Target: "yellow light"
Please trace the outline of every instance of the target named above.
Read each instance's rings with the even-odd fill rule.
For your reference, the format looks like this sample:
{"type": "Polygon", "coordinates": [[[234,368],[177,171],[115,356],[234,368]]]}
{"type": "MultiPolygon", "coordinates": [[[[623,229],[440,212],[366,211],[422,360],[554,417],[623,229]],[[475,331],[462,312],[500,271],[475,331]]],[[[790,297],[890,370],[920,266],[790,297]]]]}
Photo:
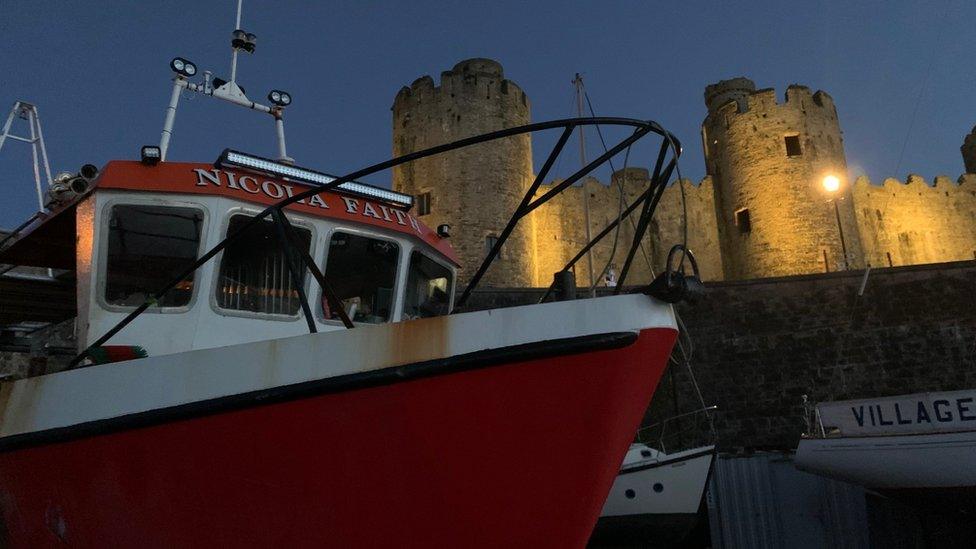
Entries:
{"type": "Polygon", "coordinates": [[[833,175],[826,175],[823,180],[823,186],[827,192],[834,192],[838,190],[840,186],[840,182],[839,178],[833,175]]]}

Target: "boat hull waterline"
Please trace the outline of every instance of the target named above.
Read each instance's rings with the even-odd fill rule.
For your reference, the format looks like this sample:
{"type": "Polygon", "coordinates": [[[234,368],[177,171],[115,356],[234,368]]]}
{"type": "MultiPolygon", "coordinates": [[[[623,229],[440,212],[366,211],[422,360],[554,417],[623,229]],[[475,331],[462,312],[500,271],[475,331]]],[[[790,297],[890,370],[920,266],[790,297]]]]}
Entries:
{"type": "Polygon", "coordinates": [[[677,332],[671,327],[574,336],[548,345],[523,345],[370,371],[363,380],[344,375],[341,384],[298,384],[239,399],[216,401],[212,410],[200,403],[134,415],[131,428],[113,422],[55,430],[66,439],[33,445],[22,438],[0,455],[4,540],[10,547],[100,546],[110,539],[115,546],[167,547],[178,546],[486,546],[583,547],[596,521],[624,453],[666,365],[677,332]],[[577,448],[555,460],[537,459],[557,447],[577,448]]]}

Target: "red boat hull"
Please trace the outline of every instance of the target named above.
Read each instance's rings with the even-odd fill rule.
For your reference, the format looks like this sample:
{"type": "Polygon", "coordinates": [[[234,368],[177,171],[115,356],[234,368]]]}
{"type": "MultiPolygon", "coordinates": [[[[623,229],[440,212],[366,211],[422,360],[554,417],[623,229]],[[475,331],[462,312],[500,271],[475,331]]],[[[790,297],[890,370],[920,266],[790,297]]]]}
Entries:
{"type": "Polygon", "coordinates": [[[620,348],[518,362],[257,406],[0,453],[0,502],[3,519],[1,538],[8,546],[139,547],[353,547],[376,546],[457,547],[583,547],[587,541],[626,450],[664,370],[677,332],[657,327],[642,331],[633,344],[620,348]]]}

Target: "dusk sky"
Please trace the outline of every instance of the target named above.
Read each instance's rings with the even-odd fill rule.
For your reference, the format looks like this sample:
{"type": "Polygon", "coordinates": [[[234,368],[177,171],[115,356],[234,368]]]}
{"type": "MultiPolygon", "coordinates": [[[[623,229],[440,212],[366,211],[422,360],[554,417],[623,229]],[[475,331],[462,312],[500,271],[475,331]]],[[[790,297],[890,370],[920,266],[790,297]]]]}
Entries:
{"type": "MultiPolygon", "coordinates": [[[[256,54],[240,59],[239,80],[253,100],[264,102],[270,88],[287,89],[295,98],[285,117],[289,152],[300,165],[340,174],[391,156],[391,105],[397,90],[423,75],[438,76],[463,58],[494,58],[531,99],[533,122],[574,116],[572,76],[581,71],[597,114],[657,119],[686,144],[681,166],[684,175],[698,181],[704,174],[699,128],[705,113],[703,87],[721,79],[748,75],[760,88],[775,87],[781,98],[788,84],[799,83],[829,92],[837,104],[851,175],[866,173],[878,184],[885,177],[918,173],[930,180],[936,175],[958,176],[963,170],[959,146],[976,122],[976,2],[962,0],[923,2],[780,1],[759,3],[707,2],[513,2],[310,2],[245,0],[242,28],[258,36],[256,54]]],[[[170,58],[180,55],[227,78],[236,1],[66,2],[3,0],[0,4],[0,104],[5,118],[14,100],[25,99],[39,106],[53,171],[75,171],[83,164],[138,158],[140,145],[158,143],[171,86],[170,58]]],[[[275,156],[272,118],[187,92],[178,112],[169,160],[210,162],[226,147],[275,156]]],[[[0,227],[12,228],[36,209],[28,146],[9,141],[0,152],[3,192],[0,204],[0,227]]],[[[645,154],[630,163],[647,166],[652,160],[645,154]]],[[[388,174],[371,181],[388,185],[388,174]]]]}

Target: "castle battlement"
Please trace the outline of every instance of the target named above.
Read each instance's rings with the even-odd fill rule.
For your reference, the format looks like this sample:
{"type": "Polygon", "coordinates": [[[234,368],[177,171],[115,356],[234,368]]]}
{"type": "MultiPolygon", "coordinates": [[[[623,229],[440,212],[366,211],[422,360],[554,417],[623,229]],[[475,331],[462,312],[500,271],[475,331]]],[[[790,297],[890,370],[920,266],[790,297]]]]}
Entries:
{"type": "Polygon", "coordinates": [[[483,58],[473,58],[459,62],[450,70],[441,72],[439,85],[435,84],[434,79],[428,75],[416,79],[409,87],[405,86],[396,95],[393,106],[394,112],[405,106],[444,99],[454,101],[460,97],[475,95],[479,101],[495,98],[504,101],[509,101],[514,105],[521,104],[525,109],[529,108],[527,96],[517,84],[505,78],[502,66],[495,61],[483,58]]]}
{"type": "Polygon", "coordinates": [[[965,173],[954,179],[945,175],[936,175],[930,184],[924,176],[917,174],[909,174],[905,181],[892,177],[887,177],[879,184],[873,183],[867,175],[861,175],[856,178],[853,185],[854,189],[863,193],[880,192],[903,192],[910,191],[922,193],[926,192],[937,193],[962,193],[972,196],[976,191],[976,174],[965,173]]]}
{"type": "Polygon", "coordinates": [[[718,82],[706,87],[705,99],[710,115],[716,114],[725,117],[735,114],[743,114],[751,111],[766,112],[775,108],[797,108],[803,111],[809,108],[823,108],[833,110],[835,106],[832,97],[827,93],[821,90],[814,92],[807,85],[791,84],[787,88],[782,101],[777,98],[775,87],[756,89],[754,83],[746,78],[740,77],[718,82]]]}
{"type": "MultiPolygon", "coordinates": [[[[962,149],[968,172],[955,180],[942,174],[928,180],[916,174],[874,182],[866,177],[848,178],[843,139],[833,98],[827,92],[791,83],[780,96],[775,88],[757,89],[754,81],[740,76],[706,86],[704,97],[707,113],[701,126],[707,176],[697,183],[686,179],[673,182],[665,189],[629,272],[629,283],[648,282],[663,266],[670,246],[685,240],[695,253],[705,280],[732,280],[817,273],[860,268],[867,264],[879,267],[976,259],[976,130],[966,138],[962,149]],[[823,184],[828,174],[842,178],[841,189],[828,193],[823,184]]],[[[531,137],[524,134],[420,160],[393,169],[393,189],[418,196],[418,213],[429,226],[448,223],[455,227],[453,242],[462,263],[462,282],[495,240],[534,179],[531,137]]],[[[499,62],[477,58],[461,61],[435,79],[425,75],[399,91],[393,105],[393,150],[397,156],[478,134],[529,123],[531,109],[522,89],[506,78],[499,62]]],[[[484,281],[487,286],[546,286],[585,243],[620,216],[621,208],[632,204],[650,185],[647,167],[633,166],[611,173],[607,183],[589,176],[535,210],[517,226],[484,281]]],[[[638,211],[592,248],[593,274],[600,278],[606,266],[621,269],[633,240],[638,211]]],[[[574,267],[578,284],[589,286],[590,261],[584,259],[574,267]]],[[[552,190],[560,179],[539,186],[536,198],[552,190]]]]}
{"type": "Polygon", "coordinates": [[[954,181],[948,176],[936,176],[931,184],[921,175],[911,174],[904,180],[886,177],[880,185],[873,184],[867,176],[858,177],[852,188],[852,196],[866,261],[874,266],[892,266],[976,259],[976,174],[964,174],[954,181]]]}

